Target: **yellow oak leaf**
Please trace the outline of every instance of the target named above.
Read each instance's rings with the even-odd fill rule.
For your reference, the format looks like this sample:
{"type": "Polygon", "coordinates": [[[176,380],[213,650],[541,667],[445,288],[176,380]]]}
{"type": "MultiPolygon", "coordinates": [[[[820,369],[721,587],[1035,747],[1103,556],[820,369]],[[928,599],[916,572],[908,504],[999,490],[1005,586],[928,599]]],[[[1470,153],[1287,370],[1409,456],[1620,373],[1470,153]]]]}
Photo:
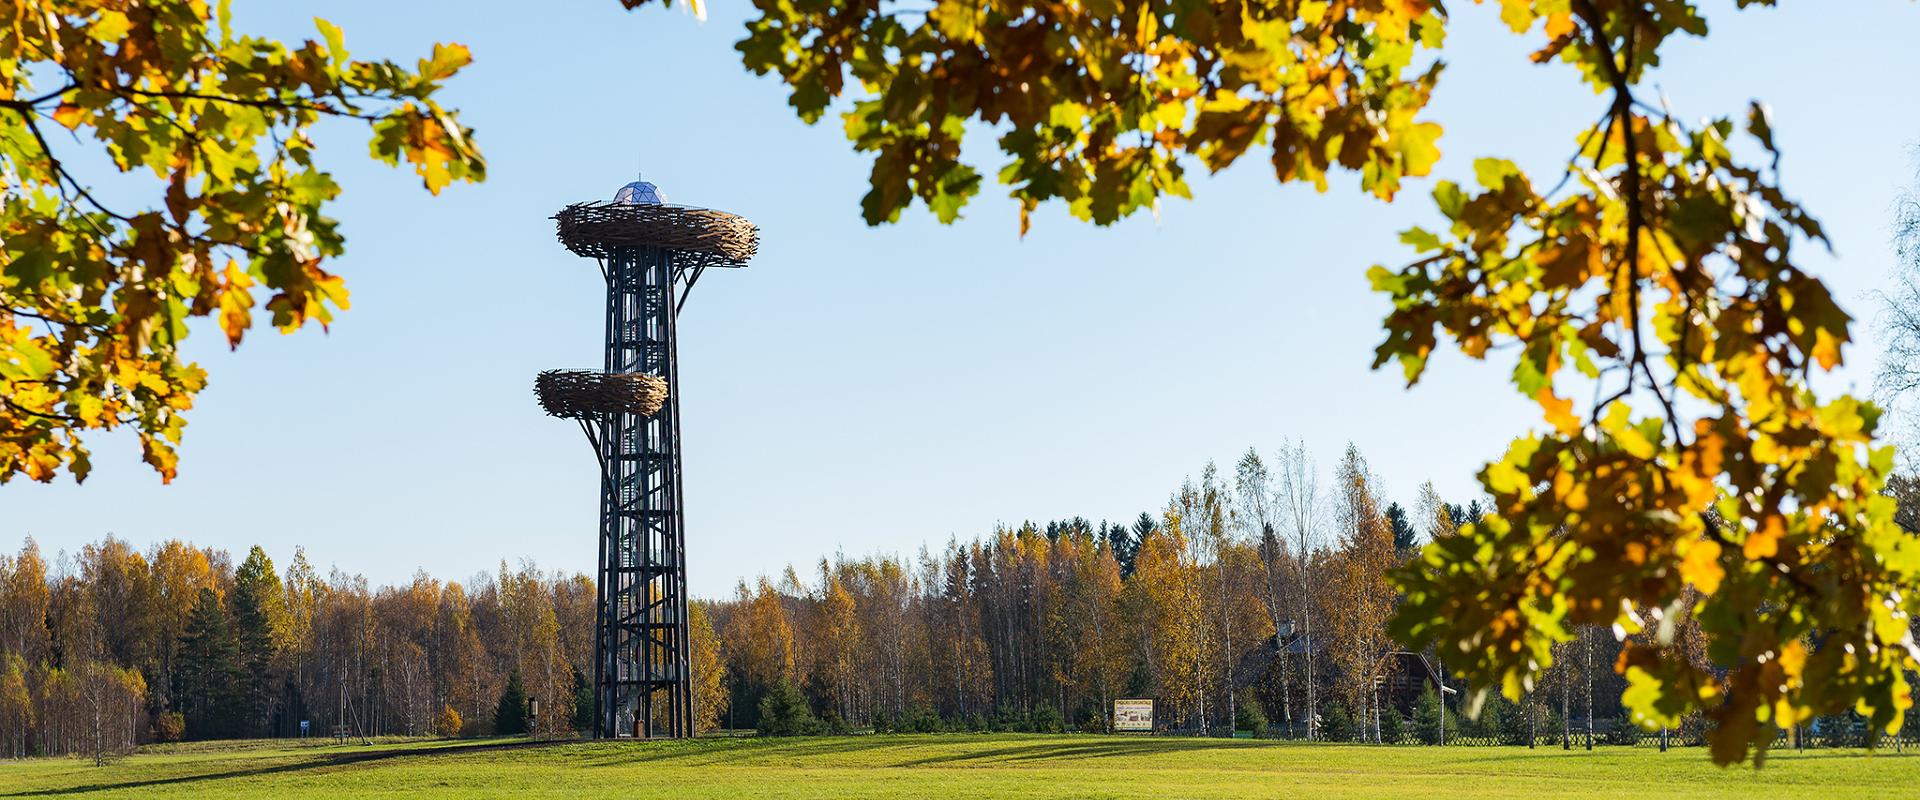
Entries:
{"type": "Polygon", "coordinates": [[[1572,414],[1573,401],[1555,396],[1550,387],[1543,387],[1535,394],[1535,398],[1544,411],[1546,420],[1564,435],[1574,435],[1580,431],[1581,424],[1578,418],[1572,414]]]}
{"type": "Polygon", "coordinates": [[[1785,532],[1783,519],[1778,515],[1767,515],[1759,530],[1749,534],[1743,545],[1743,553],[1747,559],[1756,559],[1772,557],[1778,553],[1779,543],[1785,532]]]}
{"type": "Polygon", "coordinates": [[[1682,579],[1694,585],[1702,594],[1710,595],[1716,592],[1725,575],[1724,569],[1718,562],[1723,548],[1715,541],[1704,539],[1696,539],[1687,547],[1679,567],[1682,579]]]}
{"type": "Polygon", "coordinates": [[[63,103],[55,109],[52,116],[55,121],[70,130],[77,129],[84,120],[86,115],[86,110],[79,106],[63,103]]]}

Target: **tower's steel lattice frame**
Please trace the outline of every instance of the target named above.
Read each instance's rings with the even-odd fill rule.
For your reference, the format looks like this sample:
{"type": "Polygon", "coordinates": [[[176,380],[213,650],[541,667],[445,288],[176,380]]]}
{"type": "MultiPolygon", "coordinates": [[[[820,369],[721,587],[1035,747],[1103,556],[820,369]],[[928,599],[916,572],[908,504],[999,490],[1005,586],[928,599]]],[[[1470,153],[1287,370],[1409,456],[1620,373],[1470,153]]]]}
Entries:
{"type": "MultiPolygon", "coordinates": [[[[692,703],[689,670],[678,391],[671,391],[661,411],[647,418],[631,413],[607,414],[599,438],[603,471],[596,632],[597,719],[601,737],[631,730],[638,736],[691,736],[692,703]]],[[[677,274],[671,252],[659,247],[621,247],[607,259],[606,372],[641,373],[660,378],[677,389],[675,316],[677,274]]]]}
{"type": "Polygon", "coordinates": [[[557,384],[538,386],[549,412],[578,419],[594,444],[602,473],[595,632],[595,734],[599,737],[686,737],[693,733],[677,364],[677,313],[705,268],[742,266],[757,248],[757,230],[743,219],[723,212],[658,205],[581,204],[557,214],[561,239],[574,253],[599,258],[606,281],[604,372],[613,375],[646,375],[665,383],[667,397],[656,413],[582,394],[547,397],[557,384]]]}

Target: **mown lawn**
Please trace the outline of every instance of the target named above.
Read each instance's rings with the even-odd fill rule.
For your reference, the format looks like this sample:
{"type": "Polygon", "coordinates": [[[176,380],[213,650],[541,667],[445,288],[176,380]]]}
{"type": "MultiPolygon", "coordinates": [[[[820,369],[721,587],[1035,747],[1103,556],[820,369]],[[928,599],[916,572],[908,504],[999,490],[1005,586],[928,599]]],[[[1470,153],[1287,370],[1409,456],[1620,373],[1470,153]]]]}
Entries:
{"type": "Polygon", "coordinates": [[[793,739],[706,739],[687,742],[538,744],[501,740],[336,746],[199,746],[138,754],[101,768],[75,758],[0,762],[0,797],[287,798],[565,797],[762,798],[923,797],[961,798],[1072,797],[1154,798],[1253,797],[1592,797],[1720,797],[1755,798],[1910,797],[1920,794],[1920,757],[1884,752],[1822,751],[1774,753],[1764,770],[1713,767],[1702,750],[1601,749],[1592,753],[1554,749],[1327,746],[1246,741],[1092,736],[976,735],[907,735],[793,739]]]}

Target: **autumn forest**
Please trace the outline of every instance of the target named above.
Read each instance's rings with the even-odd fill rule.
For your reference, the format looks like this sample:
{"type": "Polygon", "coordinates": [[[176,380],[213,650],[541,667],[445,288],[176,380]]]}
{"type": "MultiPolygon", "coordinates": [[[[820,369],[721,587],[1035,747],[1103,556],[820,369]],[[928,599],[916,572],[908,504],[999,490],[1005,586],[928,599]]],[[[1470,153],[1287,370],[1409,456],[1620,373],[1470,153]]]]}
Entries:
{"type": "MultiPolygon", "coordinates": [[[[732,597],[696,603],[691,623],[697,720],[702,730],[753,728],[772,733],[878,730],[1105,730],[1115,698],[1155,697],[1158,728],[1203,736],[1247,728],[1269,735],[1337,740],[1424,741],[1465,733],[1499,741],[1574,730],[1622,716],[1614,632],[1589,628],[1561,646],[1547,678],[1518,704],[1497,695],[1476,719],[1459,719],[1457,700],[1443,713],[1432,687],[1447,680],[1437,653],[1404,654],[1387,629],[1397,598],[1388,573],[1414,563],[1419,544],[1482,518],[1481,502],[1449,503],[1426,484],[1409,505],[1385,501],[1362,453],[1349,445],[1326,478],[1303,445],[1288,445],[1269,458],[1249,449],[1228,471],[1210,464],[1158,509],[1124,523],[1066,520],[1004,528],[913,555],[824,559],[812,568],[740,582],[732,597]],[[1437,673],[1420,677],[1418,702],[1381,696],[1374,679],[1407,670],[1395,655],[1418,656],[1437,673]]],[[[282,570],[257,546],[241,558],[174,539],[146,549],[111,537],[50,558],[30,538],[13,557],[0,557],[0,746],[7,755],[113,752],[151,741],[304,735],[344,737],[513,734],[566,737],[588,725],[594,593],[589,577],[507,565],[460,583],[418,573],[408,585],[379,586],[336,568],[323,573],[298,550],[282,570]]],[[[1662,647],[1666,656],[1706,664],[1708,643],[1691,623],[1662,647]]],[[[1894,491],[1912,509],[1912,481],[1895,480],[1894,491]]]]}

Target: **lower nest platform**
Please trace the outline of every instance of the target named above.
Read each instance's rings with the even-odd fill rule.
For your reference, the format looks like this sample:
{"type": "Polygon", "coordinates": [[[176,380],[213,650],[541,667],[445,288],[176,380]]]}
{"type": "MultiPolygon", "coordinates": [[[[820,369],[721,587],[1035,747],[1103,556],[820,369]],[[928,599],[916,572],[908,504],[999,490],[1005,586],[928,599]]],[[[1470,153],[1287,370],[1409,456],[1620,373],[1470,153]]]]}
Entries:
{"type": "Polygon", "coordinates": [[[667,400],[668,387],[665,380],[655,376],[633,373],[608,373],[586,370],[550,370],[539,373],[535,381],[535,390],[541,407],[549,416],[590,421],[598,419],[601,415],[623,413],[650,416],[658,412],[667,400]]]}

